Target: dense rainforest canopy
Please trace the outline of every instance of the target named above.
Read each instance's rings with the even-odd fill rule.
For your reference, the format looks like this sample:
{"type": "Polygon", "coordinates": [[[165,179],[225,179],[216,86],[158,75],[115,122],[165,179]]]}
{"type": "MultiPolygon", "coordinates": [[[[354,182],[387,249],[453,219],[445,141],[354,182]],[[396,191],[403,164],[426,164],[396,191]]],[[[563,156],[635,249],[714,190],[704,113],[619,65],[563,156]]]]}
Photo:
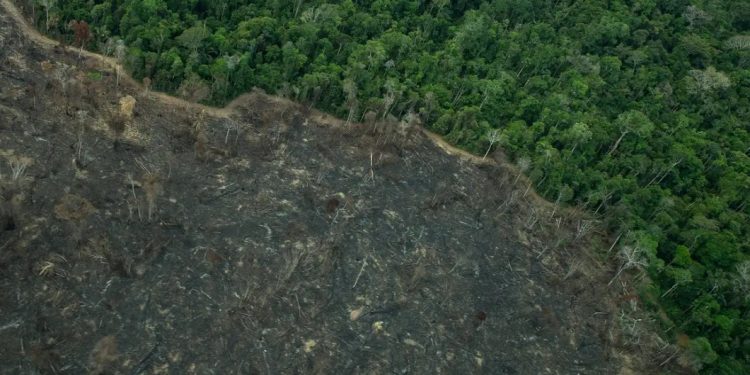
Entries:
{"type": "Polygon", "coordinates": [[[652,281],[642,294],[660,310],[666,335],[696,355],[695,367],[716,374],[750,373],[750,26],[750,3],[746,0],[622,0],[600,1],[546,0],[388,0],[366,1],[278,0],[40,0],[34,3],[37,27],[73,41],[68,21],[86,20],[94,36],[86,46],[120,58],[136,78],[149,78],[153,88],[212,104],[221,104],[254,87],[305,102],[335,114],[357,120],[371,116],[400,119],[416,113],[424,125],[458,146],[480,154],[497,144],[529,175],[539,193],[558,204],[578,205],[606,218],[609,231],[620,237],[617,246],[630,250],[631,264],[644,268],[652,281]]]}

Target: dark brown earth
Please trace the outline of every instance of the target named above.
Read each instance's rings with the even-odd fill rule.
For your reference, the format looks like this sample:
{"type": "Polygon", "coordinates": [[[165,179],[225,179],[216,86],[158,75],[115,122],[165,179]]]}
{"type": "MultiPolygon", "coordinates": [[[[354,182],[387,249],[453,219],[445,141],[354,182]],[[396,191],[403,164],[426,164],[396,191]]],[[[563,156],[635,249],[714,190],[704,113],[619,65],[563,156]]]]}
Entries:
{"type": "Polygon", "coordinates": [[[291,373],[350,374],[577,374],[626,374],[639,372],[625,343],[636,341],[621,330],[622,290],[606,286],[614,271],[598,262],[608,246],[579,213],[537,200],[523,178],[497,159],[483,163],[447,154],[414,126],[392,134],[361,123],[347,126],[305,107],[256,92],[236,100],[229,109],[212,110],[144,91],[124,76],[118,88],[111,67],[92,55],[39,44],[21,34],[18,24],[3,10],[0,21],[0,374],[268,374],[291,373]],[[132,116],[119,103],[128,95],[136,99],[132,116]]]}

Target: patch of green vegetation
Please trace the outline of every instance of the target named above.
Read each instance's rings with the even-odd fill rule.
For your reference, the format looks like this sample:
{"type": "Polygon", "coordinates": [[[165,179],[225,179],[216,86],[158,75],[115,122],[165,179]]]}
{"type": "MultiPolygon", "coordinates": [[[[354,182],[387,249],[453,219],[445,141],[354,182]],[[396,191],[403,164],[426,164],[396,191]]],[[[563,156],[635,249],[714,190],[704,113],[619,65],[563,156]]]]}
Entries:
{"type": "Polygon", "coordinates": [[[102,73],[99,71],[92,71],[87,73],[87,77],[89,80],[96,81],[101,81],[103,77],[102,73]]]}

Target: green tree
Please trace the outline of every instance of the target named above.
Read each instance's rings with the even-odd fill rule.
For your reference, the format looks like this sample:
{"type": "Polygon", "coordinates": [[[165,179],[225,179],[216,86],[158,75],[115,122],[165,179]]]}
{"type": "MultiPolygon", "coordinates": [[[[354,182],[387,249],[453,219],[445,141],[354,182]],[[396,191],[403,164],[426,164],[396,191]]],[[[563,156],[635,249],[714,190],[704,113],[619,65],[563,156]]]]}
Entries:
{"type": "Polygon", "coordinates": [[[620,135],[610,149],[607,155],[611,155],[616,151],[624,137],[629,134],[634,134],[641,138],[648,137],[654,129],[654,125],[645,114],[636,110],[630,110],[619,115],[614,123],[620,131],[620,135]]]}
{"type": "Polygon", "coordinates": [[[193,54],[197,54],[198,50],[201,46],[204,40],[209,37],[209,32],[204,24],[199,24],[184,30],[176,39],[182,46],[190,50],[193,54]]]}

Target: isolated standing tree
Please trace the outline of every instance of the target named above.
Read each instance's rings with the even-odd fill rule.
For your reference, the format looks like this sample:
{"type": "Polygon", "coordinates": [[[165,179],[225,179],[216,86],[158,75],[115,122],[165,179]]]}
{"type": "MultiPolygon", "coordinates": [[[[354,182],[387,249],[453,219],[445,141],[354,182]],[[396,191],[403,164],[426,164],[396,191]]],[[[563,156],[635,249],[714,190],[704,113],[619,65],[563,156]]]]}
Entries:
{"type": "Polygon", "coordinates": [[[486,158],[490,151],[493,145],[500,140],[500,133],[498,129],[493,129],[487,132],[487,140],[489,143],[489,145],[482,159],[484,160],[486,158]]]}
{"type": "Polygon", "coordinates": [[[75,41],[75,45],[79,47],[79,59],[86,43],[91,39],[91,35],[89,26],[86,21],[80,21],[74,20],[69,23],[69,27],[74,31],[75,41]]]}

